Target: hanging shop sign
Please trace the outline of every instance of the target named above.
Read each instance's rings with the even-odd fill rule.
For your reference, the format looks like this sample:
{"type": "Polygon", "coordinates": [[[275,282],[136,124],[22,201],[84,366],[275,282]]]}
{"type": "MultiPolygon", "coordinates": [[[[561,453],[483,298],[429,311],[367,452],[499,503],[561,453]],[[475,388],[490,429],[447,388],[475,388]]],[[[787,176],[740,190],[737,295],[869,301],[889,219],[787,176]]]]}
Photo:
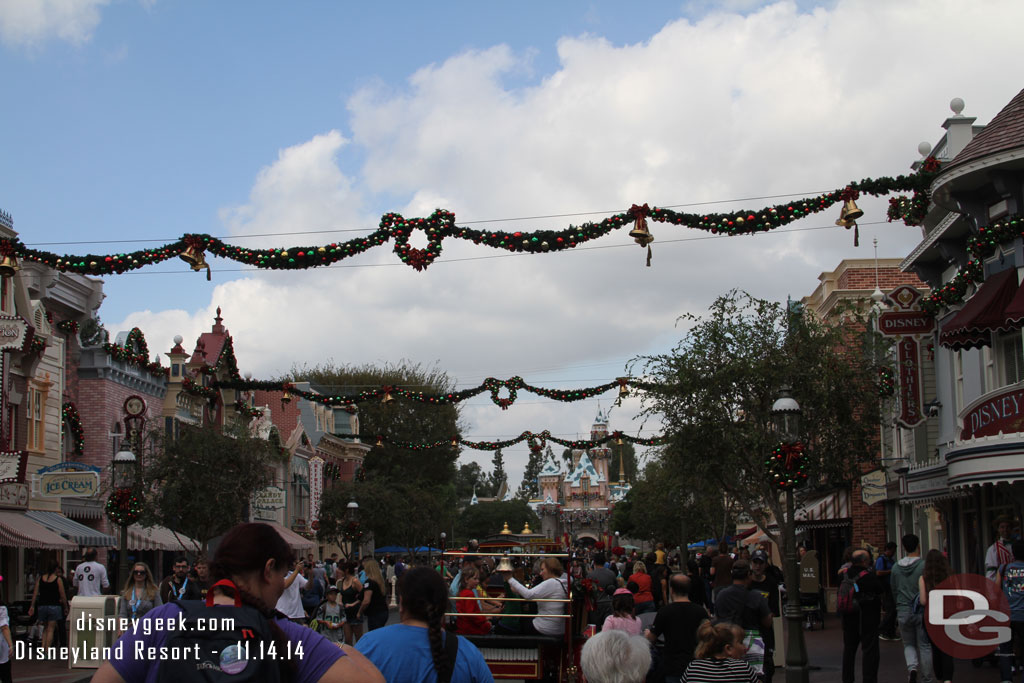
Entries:
{"type": "Polygon", "coordinates": [[[886,500],[887,496],[887,485],[885,472],[879,469],[861,476],[861,487],[862,499],[865,504],[869,506],[875,503],[886,500]]]}
{"type": "Polygon", "coordinates": [[[877,329],[881,334],[900,338],[897,344],[898,372],[898,394],[899,408],[897,420],[903,427],[913,428],[925,419],[922,412],[923,398],[922,393],[920,336],[934,331],[935,321],[931,315],[921,310],[922,294],[915,287],[903,285],[886,294],[886,299],[895,309],[881,314],[877,320],[877,329]]]}
{"type": "Polygon", "coordinates": [[[252,514],[255,519],[268,520],[275,520],[277,511],[283,509],[286,505],[285,491],[282,487],[270,486],[255,492],[252,498],[251,507],[252,514]]]}

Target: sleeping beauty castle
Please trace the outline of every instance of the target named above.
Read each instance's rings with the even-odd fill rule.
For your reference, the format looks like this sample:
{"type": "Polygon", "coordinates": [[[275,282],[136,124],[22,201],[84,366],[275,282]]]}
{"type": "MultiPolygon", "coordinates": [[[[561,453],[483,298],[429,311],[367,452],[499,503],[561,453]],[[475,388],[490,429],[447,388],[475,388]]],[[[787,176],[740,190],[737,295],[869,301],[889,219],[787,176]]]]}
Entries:
{"type": "MultiPolygon", "coordinates": [[[[588,450],[571,450],[571,464],[567,472],[552,456],[545,462],[538,476],[539,499],[532,500],[530,504],[541,520],[541,533],[545,536],[573,543],[579,541],[585,543],[601,541],[608,547],[615,545],[614,531],[611,527],[611,514],[615,503],[623,499],[631,488],[626,479],[624,465],[620,457],[618,471],[614,476],[609,471],[614,451],[607,446],[612,442],[607,442],[588,450]]],[[[608,437],[608,413],[599,410],[591,431],[591,440],[599,440],[608,437]]]]}

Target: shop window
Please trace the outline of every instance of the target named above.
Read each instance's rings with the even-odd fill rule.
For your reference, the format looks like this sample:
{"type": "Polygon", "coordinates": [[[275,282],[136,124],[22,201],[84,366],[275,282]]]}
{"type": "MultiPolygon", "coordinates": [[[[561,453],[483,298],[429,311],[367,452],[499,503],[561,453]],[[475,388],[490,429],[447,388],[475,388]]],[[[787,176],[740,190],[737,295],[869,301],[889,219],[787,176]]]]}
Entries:
{"type": "Polygon", "coordinates": [[[27,449],[41,452],[45,447],[45,412],[46,392],[33,386],[28,388],[28,418],[27,449]]]}
{"type": "Polygon", "coordinates": [[[983,377],[984,385],[981,393],[987,393],[994,390],[999,386],[996,380],[995,355],[990,347],[986,346],[981,349],[982,362],[984,369],[983,377]]]}
{"type": "Polygon", "coordinates": [[[997,335],[996,342],[996,353],[999,358],[1001,386],[1007,386],[1018,382],[1024,379],[1024,368],[1022,368],[1022,360],[1024,360],[1024,345],[1020,331],[997,335]]]}

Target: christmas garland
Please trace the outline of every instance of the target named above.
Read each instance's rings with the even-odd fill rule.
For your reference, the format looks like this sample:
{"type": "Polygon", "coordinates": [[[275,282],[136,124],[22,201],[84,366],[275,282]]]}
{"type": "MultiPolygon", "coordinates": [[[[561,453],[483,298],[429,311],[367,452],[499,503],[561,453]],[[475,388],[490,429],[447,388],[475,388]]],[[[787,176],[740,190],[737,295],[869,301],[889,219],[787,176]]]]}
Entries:
{"type": "Polygon", "coordinates": [[[234,407],[242,416],[250,420],[257,417],[261,416],[261,411],[253,407],[249,406],[249,404],[243,401],[235,401],[234,407]]]}
{"type": "Polygon", "coordinates": [[[891,367],[886,366],[879,368],[879,395],[883,397],[889,397],[895,395],[895,373],[891,367]]]}
{"type": "Polygon", "coordinates": [[[338,480],[341,476],[341,470],[339,465],[333,462],[329,462],[324,464],[323,473],[325,477],[331,480],[338,480]]]}
{"type": "Polygon", "coordinates": [[[73,335],[78,333],[80,326],[78,322],[74,320],[69,319],[60,321],[56,326],[58,330],[67,335],[73,335]]]}
{"type": "Polygon", "coordinates": [[[73,445],[72,450],[75,455],[81,456],[84,451],[84,430],[79,412],[73,402],[65,402],[62,407],[62,420],[68,425],[73,441],[73,445]]]}
{"type": "Polygon", "coordinates": [[[979,285],[984,279],[983,260],[992,254],[999,246],[1024,236],[1024,216],[1014,215],[1005,217],[989,225],[980,228],[977,234],[968,239],[966,249],[969,258],[967,264],[939,289],[935,290],[922,301],[922,309],[934,315],[942,308],[962,303],[970,284],[979,285]]]}
{"type": "Polygon", "coordinates": [[[132,488],[115,488],[106,502],[105,511],[109,519],[119,526],[125,526],[130,525],[137,521],[142,511],[142,502],[132,488]]]}
{"type": "Polygon", "coordinates": [[[30,342],[27,351],[35,354],[38,356],[42,356],[48,345],[46,340],[35,335],[30,342]]]}
{"type": "Polygon", "coordinates": [[[808,477],[807,473],[808,461],[803,443],[798,442],[794,444],[780,444],[773,449],[771,454],[764,462],[767,472],[772,484],[783,490],[795,488],[806,482],[808,477]]]}
{"type": "Polygon", "coordinates": [[[43,264],[58,271],[98,275],[120,274],[181,256],[195,271],[207,267],[204,252],[261,269],[287,270],[329,266],[394,240],[393,250],[402,262],[422,272],[441,255],[443,238],[454,238],[512,252],[541,253],[568,249],[596,239],[635,222],[640,233],[633,238],[645,248],[653,238],[646,230],[646,220],[703,230],[715,234],[740,235],[770,231],[812,214],[825,211],[839,202],[862,194],[882,196],[898,192],[925,193],[938,171],[938,162],[929,157],[916,174],[864,179],[813,198],[750,210],[699,214],[634,204],[629,210],[596,222],[589,222],[559,231],[487,231],[458,226],[452,211],[437,209],[428,217],[406,218],[393,211],[382,216],[378,228],[367,236],[330,244],[267,249],[251,249],[235,246],[206,234],[185,234],[178,241],[155,248],[108,255],[63,255],[29,248],[19,240],[0,240],[0,252],[43,264]],[[423,249],[409,246],[409,238],[415,230],[424,231],[428,245],[423,249]]]}
{"type": "Polygon", "coordinates": [[[150,361],[148,346],[141,330],[136,326],[129,333],[123,346],[108,342],[103,344],[104,351],[115,360],[146,370],[151,374],[158,377],[169,377],[169,368],[162,366],[158,361],[150,361]],[[134,349],[138,349],[137,353],[134,349]]]}
{"type": "Polygon", "coordinates": [[[357,439],[367,442],[373,442],[378,447],[389,445],[409,450],[418,451],[448,446],[453,447],[463,446],[474,450],[493,451],[537,438],[543,443],[549,441],[571,449],[588,450],[614,440],[645,446],[664,445],[667,441],[666,437],[658,436],[649,438],[633,437],[617,431],[596,440],[571,440],[554,437],[548,430],[537,433],[525,431],[515,438],[499,441],[467,441],[456,435],[450,439],[421,443],[397,441],[381,435],[365,435],[361,434],[345,435],[345,439],[357,439]]]}
{"type": "Polygon", "coordinates": [[[588,399],[617,388],[621,397],[626,395],[628,386],[645,390],[657,389],[660,385],[638,381],[630,378],[620,378],[598,386],[567,390],[549,389],[528,384],[519,375],[506,380],[501,380],[491,377],[487,378],[478,386],[460,391],[441,394],[432,394],[407,390],[397,386],[386,386],[353,394],[339,395],[328,395],[298,389],[290,382],[236,379],[212,382],[211,386],[218,389],[278,391],[327,406],[350,406],[372,400],[388,400],[398,397],[421,403],[437,405],[455,404],[488,391],[493,403],[505,410],[515,402],[520,389],[561,402],[573,402],[588,399]],[[507,397],[499,396],[502,389],[508,389],[507,397]]]}
{"type": "Polygon", "coordinates": [[[212,401],[218,396],[217,390],[211,387],[206,387],[189,377],[184,377],[182,381],[182,390],[186,393],[212,401]]]}
{"type": "Polygon", "coordinates": [[[364,536],[364,532],[359,522],[354,520],[345,523],[341,530],[341,536],[345,541],[359,543],[364,536]]]}

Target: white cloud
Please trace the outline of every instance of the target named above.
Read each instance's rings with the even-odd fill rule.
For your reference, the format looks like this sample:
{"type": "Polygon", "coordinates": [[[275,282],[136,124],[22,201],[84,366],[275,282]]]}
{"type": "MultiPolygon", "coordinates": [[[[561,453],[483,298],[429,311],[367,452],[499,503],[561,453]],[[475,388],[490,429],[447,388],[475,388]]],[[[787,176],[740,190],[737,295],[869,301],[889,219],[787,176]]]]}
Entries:
{"type": "MultiPolygon", "coordinates": [[[[455,211],[459,221],[624,209],[634,202],[667,205],[751,197],[740,205],[756,208],[775,201],[758,196],[831,190],[849,180],[906,172],[920,140],[937,141],[949,99],[961,95],[980,122],[986,122],[1017,92],[998,65],[1017,62],[1015,27],[1024,17],[1024,5],[995,1],[982,12],[964,12],[962,2],[925,0],[885,3],[851,0],[805,13],[789,2],[770,5],[745,16],[722,13],[670,23],[639,45],[619,45],[600,37],[564,37],[558,44],[560,67],[529,88],[509,89],[503,79],[530,68],[530,57],[501,46],[458,54],[413,73],[406,88],[379,85],[356,93],[349,99],[351,144],[336,129],[283,151],[256,179],[248,202],[221,213],[232,234],[371,227],[387,209],[422,217],[438,204],[455,211]],[[360,148],[365,160],[359,174],[345,175],[337,164],[349,145],[360,148]],[[956,59],[944,59],[927,37],[956,35],[956,59]],[[406,207],[377,206],[377,197],[407,197],[406,207]]],[[[685,312],[703,313],[715,297],[737,287],[776,301],[811,293],[820,272],[833,269],[842,258],[868,258],[876,235],[881,257],[905,256],[920,238],[919,230],[884,222],[885,200],[865,200],[860,249],[853,249],[851,233],[831,227],[838,212],[818,215],[774,234],[723,239],[653,222],[653,267],[643,267],[644,253],[620,231],[586,248],[546,256],[486,258],[503,253],[448,239],[440,261],[421,274],[399,264],[388,244],[332,269],[302,273],[259,273],[215,287],[211,304],[196,314],[136,314],[147,333],[195,335],[207,328],[218,303],[235,338],[240,363],[261,378],[286,370],[296,361],[379,362],[406,358],[438,365],[466,384],[519,374],[535,384],[564,388],[599,384],[621,374],[626,360],[638,354],[666,350],[683,332],[674,323],[685,312]]],[[[588,432],[597,403],[551,404],[526,393],[506,412],[481,397],[465,407],[472,440],[544,429],[571,436],[588,432]]],[[[578,217],[494,224],[497,230],[561,228],[578,217]]],[[[262,245],[320,243],[352,235],[265,238],[262,245]]],[[[633,404],[613,414],[613,428],[635,430],[633,404]]],[[[507,452],[515,480],[527,458],[525,446],[507,452]]],[[[731,205],[718,204],[692,210],[721,211],[731,205]]],[[[490,453],[468,454],[489,466],[490,453]]]]}
{"type": "Polygon", "coordinates": [[[87,42],[100,22],[100,9],[108,4],[110,0],[0,0],[0,39],[7,44],[30,47],[49,39],[54,38],[76,44],[87,42]]]}

